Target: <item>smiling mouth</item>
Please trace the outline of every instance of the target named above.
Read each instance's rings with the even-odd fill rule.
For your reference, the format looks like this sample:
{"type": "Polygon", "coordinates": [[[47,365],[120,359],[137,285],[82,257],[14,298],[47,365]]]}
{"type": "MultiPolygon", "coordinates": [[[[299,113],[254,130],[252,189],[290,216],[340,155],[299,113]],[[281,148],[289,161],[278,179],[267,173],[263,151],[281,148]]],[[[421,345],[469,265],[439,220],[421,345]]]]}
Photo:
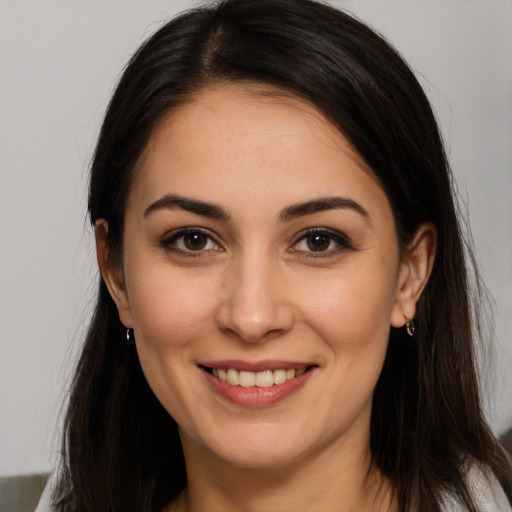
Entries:
{"type": "Polygon", "coordinates": [[[255,372],[239,370],[232,368],[211,368],[202,366],[206,371],[221,381],[233,386],[248,387],[254,387],[267,388],[273,386],[282,384],[287,381],[294,379],[302,375],[314,366],[305,367],[294,369],[279,369],[271,370],[271,369],[255,372]]]}

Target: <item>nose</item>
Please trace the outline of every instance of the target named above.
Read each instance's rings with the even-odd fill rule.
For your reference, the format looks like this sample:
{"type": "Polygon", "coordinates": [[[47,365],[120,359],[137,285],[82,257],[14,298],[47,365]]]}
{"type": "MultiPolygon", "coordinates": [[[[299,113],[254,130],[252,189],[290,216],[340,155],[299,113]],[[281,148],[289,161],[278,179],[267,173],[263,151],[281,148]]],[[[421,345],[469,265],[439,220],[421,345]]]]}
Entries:
{"type": "Polygon", "coordinates": [[[217,309],[217,322],[219,327],[225,334],[236,337],[246,342],[256,343],[264,342],[289,331],[294,323],[294,312],[291,304],[287,299],[287,288],[281,276],[279,265],[272,265],[270,258],[261,255],[239,261],[228,270],[229,274],[226,279],[222,297],[217,309]]]}

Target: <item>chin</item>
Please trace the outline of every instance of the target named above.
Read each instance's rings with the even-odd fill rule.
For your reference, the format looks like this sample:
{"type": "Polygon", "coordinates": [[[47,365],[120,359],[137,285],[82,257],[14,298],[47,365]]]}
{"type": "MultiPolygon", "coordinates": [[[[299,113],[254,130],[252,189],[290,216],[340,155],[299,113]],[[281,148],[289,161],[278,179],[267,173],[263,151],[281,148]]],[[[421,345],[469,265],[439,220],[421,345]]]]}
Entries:
{"type": "Polygon", "coordinates": [[[292,466],[298,462],[303,458],[304,454],[298,453],[295,446],[293,450],[288,450],[284,447],[272,448],[268,446],[262,446],[258,444],[252,444],[251,446],[247,446],[240,450],[235,451],[231,450],[227,450],[224,454],[220,454],[225,463],[231,466],[243,469],[262,470],[283,469],[292,466]]]}
{"type": "Polygon", "coordinates": [[[223,463],[235,468],[260,470],[279,469],[285,469],[302,462],[313,454],[321,451],[324,444],[329,445],[332,440],[330,436],[326,436],[323,442],[311,443],[311,429],[303,428],[294,432],[293,428],[262,423],[251,427],[246,424],[238,428],[224,429],[221,435],[215,437],[205,436],[199,442],[213,458],[223,461],[223,463]]]}

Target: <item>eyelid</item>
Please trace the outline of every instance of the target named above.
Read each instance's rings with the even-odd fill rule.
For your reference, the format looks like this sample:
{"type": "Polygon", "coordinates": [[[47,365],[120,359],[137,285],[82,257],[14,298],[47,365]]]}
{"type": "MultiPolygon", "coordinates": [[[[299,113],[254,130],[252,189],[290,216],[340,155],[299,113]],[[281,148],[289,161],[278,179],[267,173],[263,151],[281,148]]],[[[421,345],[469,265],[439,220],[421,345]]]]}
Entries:
{"type": "MultiPolygon", "coordinates": [[[[331,228],[323,227],[313,227],[304,230],[296,235],[288,248],[287,252],[294,253],[298,256],[311,259],[318,258],[325,258],[336,255],[347,250],[352,251],[357,250],[348,236],[342,232],[331,228]],[[309,251],[296,249],[297,245],[306,238],[316,234],[324,235],[338,245],[336,248],[323,251],[309,251]]],[[[224,250],[223,245],[219,243],[217,235],[209,230],[198,226],[188,226],[173,230],[165,235],[158,243],[164,250],[187,257],[204,257],[211,255],[212,251],[219,252],[224,250]],[[176,246],[174,242],[190,233],[199,233],[205,236],[216,245],[215,249],[184,250],[176,246]]]]}
{"type": "MultiPolygon", "coordinates": [[[[211,249],[206,249],[194,251],[181,249],[173,245],[177,240],[191,233],[199,233],[205,236],[209,239],[219,248],[223,249],[222,245],[217,241],[217,236],[207,229],[201,227],[191,226],[178,228],[168,233],[160,240],[159,245],[164,249],[168,251],[189,257],[194,257],[205,256],[213,250],[211,249]]],[[[215,251],[218,251],[216,247],[215,251]]]]}
{"type": "Polygon", "coordinates": [[[316,258],[327,257],[335,255],[346,250],[355,251],[357,250],[348,236],[340,231],[325,227],[312,227],[314,228],[309,228],[297,235],[288,250],[290,252],[302,253],[302,257],[311,258],[316,258]],[[334,241],[338,246],[337,248],[325,251],[312,251],[292,250],[296,246],[307,237],[316,234],[324,235],[334,241]]]}

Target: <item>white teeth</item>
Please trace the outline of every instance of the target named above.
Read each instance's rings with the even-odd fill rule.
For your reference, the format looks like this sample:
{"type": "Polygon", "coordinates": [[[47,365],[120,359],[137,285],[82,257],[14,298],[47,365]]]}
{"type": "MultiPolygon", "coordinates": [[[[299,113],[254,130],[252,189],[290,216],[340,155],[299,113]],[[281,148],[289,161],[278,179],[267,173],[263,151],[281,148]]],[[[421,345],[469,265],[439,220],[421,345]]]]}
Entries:
{"type": "Polygon", "coordinates": [[[256,373],[255,384],[258,387],[269,387],[273,385],[273,373],[271,370],[268,370],[261,372],[256,373]]]}
{"type": "Polygon", "coordinates": [[[232,369],[231,368],[227,370],[227,382],[232,385],[239,385],[240,382],[238,370],[232,369]]]}
{"type": "Polygon", "coordinates": [[[240,386],[245,387],[250,387],[255,386],[256,382],[256,374],[252,372],[240,371],[239,374],[239,382],[240,386]]]}
{"type": "Polygon", "coordinates": [[[222,381],[234,386],[251,387],[270,387],[273,385],[278,385],[301,375],[306,371],[305,367],[298,369],[287,369],[266,370],[259,372],[240,371],[232,368],[227,369],[221,368],[212,369],[213,375],[222,381]]]}
{"type": "Polygon", "coordinates": [[[273,373],[273,383],[277,385],[277,384],[281,384],[285,382],[286,380],[286,370],[282,369],[278,369],[280,370],[274,370],[273,373]]]}

